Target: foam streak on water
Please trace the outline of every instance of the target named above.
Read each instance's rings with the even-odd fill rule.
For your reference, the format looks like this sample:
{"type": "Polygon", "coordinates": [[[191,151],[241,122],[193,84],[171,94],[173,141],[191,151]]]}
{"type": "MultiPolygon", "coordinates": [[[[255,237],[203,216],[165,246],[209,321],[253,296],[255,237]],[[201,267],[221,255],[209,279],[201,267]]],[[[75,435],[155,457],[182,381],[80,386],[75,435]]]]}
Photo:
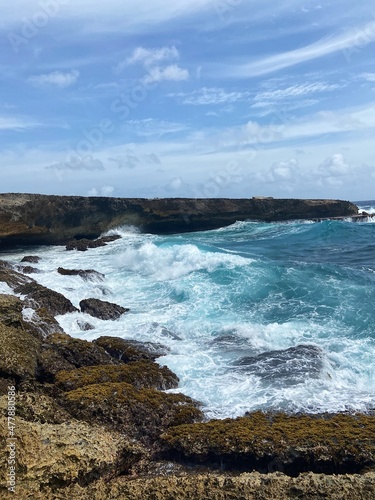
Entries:
{"type": "MultiPolygon", "coordinates": [[[[170,353],[158,361],[167,365],[180,377],[180,391],[201,401],[208,416],[221,418],[240,415],[255,409],[279,409],[310,412],[353,410],[366,411],[375,408],[375,226],[372,222],[325,221],[320,223],[299,222],[274,224],[242,222],[218,230],[169,236],[143,235],[131,228],[121,228],[122,239],[85,253],[65,251],[64,247],[44,247],[32,250],[43,258],[37,265],[41,273],[33,275],[39,282],[66,295],[77,306],[82,298],[95,297],[129,307],[132,311],[116,321],[102,321],[80,313],[73,313],[57,318],[68,334],[90,340],[102,335],[112,335],[140,340],[161,342],[170,348],[170,353]],[[78,276],[62,276],[57,273],[58,266],[74,269],[94,269],[106,275],[105,281],[86,281],[78,276]],[[77,322],[80,317],[95,325],[95,330],[81,332],[77,322]]],[[[1,257],[19,263],[25,252],[17,251],[1,257]]],[[[368,209],[375,206],[375,202],[367,202],[368,209]]],[[[0,290],[10,291],[4,285],[0,290]]]]}

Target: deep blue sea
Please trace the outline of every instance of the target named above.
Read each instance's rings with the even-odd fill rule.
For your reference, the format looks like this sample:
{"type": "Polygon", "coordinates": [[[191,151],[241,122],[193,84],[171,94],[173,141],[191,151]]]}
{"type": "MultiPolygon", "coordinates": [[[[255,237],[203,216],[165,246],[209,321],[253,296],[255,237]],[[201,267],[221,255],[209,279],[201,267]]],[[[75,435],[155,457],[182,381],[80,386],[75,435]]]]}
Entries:
{"type": "MultiPolygon", "coordinates": [[[[64,294],[77,306],[82,298],[95,297],[127,306],[132,310],[117,321],[103,321],[78,312],[57,317],[65,331],[74,336],[90,340],[105,335],[162,343],[170,352],[157,360],[172,369],[180,378],[180,388],[169,392],[182,392],[202,402],[208,417],[234,417],[256,409],[312,413],[350,410],[369,411],[375,407],[375,200],[356,203],[374,216],[362,222],[341,221],[272,223],[240,222],[218,230],[163,236],[141,234],[133,228],[118,228],[122,238],[106,246],[84,252],[67,252],[64,247],[44,247],[0,256],[17,263],[25,253],[36,253],[43,258],[37,266],[41,272],[32,276],[39,282],[64,294]],[[84,281],[80,276],[62,276],[57,273],[58,266],[74,269],[95,269],[105,274],[105,280],[84,281]],[[77,321],[81,317],[95,326],[94,330],[82,332],[77,321]]],[[[0,282],[0,292],[10,291],[0,282]]]]}

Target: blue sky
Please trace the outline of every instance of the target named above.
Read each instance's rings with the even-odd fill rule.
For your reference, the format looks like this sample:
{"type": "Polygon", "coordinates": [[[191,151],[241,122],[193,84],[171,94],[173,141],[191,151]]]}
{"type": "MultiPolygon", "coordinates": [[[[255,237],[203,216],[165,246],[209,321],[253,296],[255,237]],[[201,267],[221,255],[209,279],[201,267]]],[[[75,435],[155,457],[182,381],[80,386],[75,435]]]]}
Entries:
{"type": "Polygon", "coordinates": [[[174,3],[166,0],[108,0],[100,4],[91,0],[13,0],[1,6],[0,32],[2,49],[0,55],[0,138],[1,192],[20,192],[137,197],[248,197],[255,196],[333,198],[356,200],[375,198],[375,6],[368,0],[305,1],[301,0],[180,0],[174,3]]]}

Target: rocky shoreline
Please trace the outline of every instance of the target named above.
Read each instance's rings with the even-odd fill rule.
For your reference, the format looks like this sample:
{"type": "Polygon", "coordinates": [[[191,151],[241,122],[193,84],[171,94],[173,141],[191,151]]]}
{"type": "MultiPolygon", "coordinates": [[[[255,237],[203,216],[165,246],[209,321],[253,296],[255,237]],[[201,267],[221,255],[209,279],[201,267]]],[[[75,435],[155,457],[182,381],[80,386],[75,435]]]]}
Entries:
{"type": "MultiPolygon", "coordinates": [[[[0,248],[15,245],[69,244],[69,240],[87,240],[98,238],[104,232],[123,225],[131,225],[150,233],[165,234],[214,229],[235,223],[237,221],[251,220],[268,222],[275,221],[285,221],[295,219],[317,219],[358,216],[358,207],[349,201],[332,200],[277,199],[258,197],[247,199],[190,199],[184,198],[162,199],[143,199],[65,196],[53,196],[33,194],[9,194],[0,194],[0,248]]],[[[98,245],[108,243],[107,239],[101,239],[98,245]]],[[[76,248],[73,242],[70,249],[76,248]]]]}
{"type": "MultiPolygon", "coordinates": [[[[312,416],[254,412],[240,418],[206,421],[200,403],[182,394],[162,392],[178,386],[178,377],[165,366],[160,366],[155,360],[165,353],[165,346],[112,337],[101,337],[92,342],[73,338],[63,331],[53,316],[78,310],[63,295],[45,288],[24,272],[22,264],[37,263],[38,256],[26,256],[18,267],[0,260],[0,282],[6,283],[13,293],[0,295],[0,393],[1,423],[0,498],[11,498],[13,493],[8,491],[9,455],[6,451],[9,437],[9,388],[14,388],[16,404],[14,426],[16,438],[15,467],[15,497],[22,499],[100,499],[105,498],[214,499],[285,499],[290,498],[373,499],[375,494],[375,415],[343,414],[312,416]]],[[[114,321],[128,310],[108,302],[89,299],[80,304],[81,310],[108,321],[114,321]]],[[[69,270],[60,268],[59,274],[78,275],[89,280],[95,270],[69,270]]],[[[82,330],[90,328],[89,323],[82,322],[82,330]]]]}
{"type": "MultiPolygon", "coordinates": [[[[375,414],[326,414],[317,416],[254,412],[239,418],[207,421],[200,403],[182,394],[163,391],[178,388],[179,378],[168,368],[157,363],[157,359],[168,351],[165,346],[148,342],[144,343],[115,337],[100,337],[92,342],[72,337],[63,331],[54,316],[78,311],[111,322],[128,312],[127,308],[97,299],[82,300],[77,308],[64,296],[41,285],[29,275],[37,274],[38,255],[26,255],[16,266],[0,260],[0,283],[10,290],[0,296],[0,444],[3,451],[0,457],[0,497],[27,499],[148,499],[287,499],[291,498],[318,499],[372,499],[375,495],[375,414]],[[15,442],[9,438],[14,429],[15,442]]],[[[24,207],[24,201],[11,195],[0,196],[0,221],[4,221],[4,196],[12,208],[14,227],[1,225],[2,237],[9,244],[38,241],[41,227],[30,223],[27,229],[21,219],[23,207],[16,216],[14,206],[24,207]]],[[[93,239],[101,223],[94,230],[78,234],[75,229],[84,227],[80,218],[73,232],[66,232],[57,224],[48,228],[48,243],[55,241],[57,232],[62,231],[60,238],[68,250],[81,251],[111,243],[116,237],[93,239]]],[[[86,281],[105,280],[105,276],[94,269],[67,269],[61,267],[56,270],[62,276],[79,276],[86,281]]],[[[89,321],[83,320],[79,323],[82,332],[93,328],[89,321]]]]}

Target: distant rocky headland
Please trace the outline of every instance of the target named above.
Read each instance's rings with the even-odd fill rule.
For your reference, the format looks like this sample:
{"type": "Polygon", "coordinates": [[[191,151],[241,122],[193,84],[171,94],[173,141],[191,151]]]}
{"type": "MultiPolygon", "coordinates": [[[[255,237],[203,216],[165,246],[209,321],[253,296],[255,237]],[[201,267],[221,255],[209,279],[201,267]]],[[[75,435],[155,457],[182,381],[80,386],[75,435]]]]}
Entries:
{"type": "Polygon", "coordinates": [[[145,232],[161,234],[215,229],[239,221],[249,220],[269,222],[302,219],[317,219],[358,216],[358,207],[349,201],[333,200],[284,199],[257,197],[246,199],[229,199],[225,198],[209,199],[176,198],[154,199],[97,197],[64,196],[7,193],[0,195],[0,248],[4,246],[34,244],[64,244],[73,239],[94,239],[104,232],[123,225],[133,225],[145,232]]]}

